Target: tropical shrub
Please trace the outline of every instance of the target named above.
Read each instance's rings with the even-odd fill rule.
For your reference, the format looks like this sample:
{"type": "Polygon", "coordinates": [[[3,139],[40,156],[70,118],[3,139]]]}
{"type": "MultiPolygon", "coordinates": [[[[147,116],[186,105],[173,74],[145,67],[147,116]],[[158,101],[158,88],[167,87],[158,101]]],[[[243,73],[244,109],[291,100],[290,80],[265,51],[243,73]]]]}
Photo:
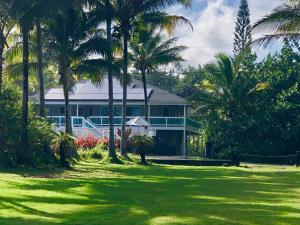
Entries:
{"type": "Polygon", "coordinates": [[[100,160],[104,158],[106,153],[106,148],[103,144],[99,144],[94,147],[90,149],[79,149],[78,152],[80,158],[86,160],[91,159],[95,159],[100,160]]]}
{"type": "Polygon", "coordinates": [[[77,151],[75,143],[75,138],[69,134],[61,131],[56,133],[54,138],[52,141],[52,150],[60,156],[60,163],[62,167],[69,168],[70,166],[68,159],[69,160],[76,157],[77,155],[77,151]]]}
{"type": "Polygon", "coordinates": [[[103,145],[105,149],[107,149],[108,143],[109,141],[107,137],[101,138],[100,139],[95,137],[91,135],[89,135],[89,136],[85,138],[81,137],[75,140],[75,145],[76,143],[77,148],[82,149],[91,149],[95,147],[99,144],[101,144],[103,145]]]}
{"type": "Polygon", "coordinates": [[[153,141],[152,137],[151,137],[144,135],[137,135],[133,137],[132,140],[134,151],[135,153],[140,155],[141,159],[141,164],[146,164],[146,154],[150,153],[152,151],[153,147],[153,141]]]}
{"type": "MultiPolygon", "coordinates": [[[[0,164],[16,165],[18,160],[18,151],[21,151],[20,146],[20,131],[21,109],[21,96],[20,91],[11,84],[5,82],[0,97],[0,164]]],[[[37,117],[32,108],[33,108],[31,104],[29,107],[29,121],[28,132],[30,161],[35,165],[43,165],[55,162],[55,158],[53,157],[53,153],[50,148],[51,142],[53,138],[53,130],[51,124],[44,120],[37,117]]]]}

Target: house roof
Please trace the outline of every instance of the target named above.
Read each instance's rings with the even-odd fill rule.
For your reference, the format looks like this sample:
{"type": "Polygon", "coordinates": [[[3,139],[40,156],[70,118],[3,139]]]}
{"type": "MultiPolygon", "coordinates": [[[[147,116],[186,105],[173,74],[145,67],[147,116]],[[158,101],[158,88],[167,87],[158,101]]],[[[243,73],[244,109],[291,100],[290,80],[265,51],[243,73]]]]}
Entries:
{"type": "MultiPolygon", "coordinates": [[[[76,84],[70,96],[70,101],[108,101],[108,80],[106,76],[101,85],[96,85],[89,81],[81,81],[76,84]]],[[[153,86],[151,85],[147,85],[147,91],[149,102],[149,104],[159,105],[162,104],[167,105],[165,104],[176,105],[187,104],[186,100],[169,92],[153,86]]],[[[143,101],[144,99],[143,85],[141,81],[133,80],[128,86],[128,90],[127,97],[128,101],[143,101]]],[[[61,86],[57,88],[53,88],[46,90],[45,95],[45,101],[59,101],[64,99],[63,90],[61,86]]],[[[113,95],[115,101],[122,101],[123,89],[119,81],[114,78],[113,81],[113,85],[114,91],[113,95]]],[[[37,94],[34,98],[38,98],[37,94]]]]}

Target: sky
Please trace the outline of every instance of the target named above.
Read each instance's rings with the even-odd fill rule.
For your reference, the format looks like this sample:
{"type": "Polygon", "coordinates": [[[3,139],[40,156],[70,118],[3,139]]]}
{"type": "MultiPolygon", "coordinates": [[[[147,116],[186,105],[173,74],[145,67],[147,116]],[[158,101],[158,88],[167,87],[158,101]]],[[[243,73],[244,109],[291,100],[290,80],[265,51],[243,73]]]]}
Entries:
{"type": "MultiPolygon", "coordinates": [[[[186,60],[184,64],[193,66],[202,65],[206,63],[213,62],[215,55],[221,52],[232,55],[235,23],[238,8],[240,0],[193,0],[192,7],[187,9],[182,6],[175,6],[167,10],[171,14],[181,15],[189,19],[192,23],[194,30],[186,26],[178,26],[175,32],[175,36],[179,37],[178,44],[187,46],[189,48],[183,52],[183,58],[186,60]]],[[[248,0],[251,17],[251,22],[252,24],[259,19],[270,12],[275,8],[282,4],[283,0],[248,0]]],[[[255,48],[258,57],[262,59],[264,57],[270,52],[275,52],[278,48],[274,46],[266,49],[259,48],[255,48]]]]}

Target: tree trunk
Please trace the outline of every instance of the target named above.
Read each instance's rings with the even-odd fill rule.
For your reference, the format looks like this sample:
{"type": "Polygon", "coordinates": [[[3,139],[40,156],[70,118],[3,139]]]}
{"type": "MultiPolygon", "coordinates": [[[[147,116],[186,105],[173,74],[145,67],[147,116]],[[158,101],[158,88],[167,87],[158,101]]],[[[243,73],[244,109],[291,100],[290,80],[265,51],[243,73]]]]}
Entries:
{"type": "Polygon", "coordinates": [[[125,28],[124,36],[123,39],[124,43],[123,58],[123,90],[122,109],[122,117],[121,136],[121,155],[125,157],[127,157],[127,145],[126,147],[127,142],[126,133],[126,126],[127,106],[127,93],[128,73],[128,49],[129,29],[125,28]]]}
{"type": "Polygon", "coordinates": [[[63,87],[64,91],[65,105],[65,132],[69,134],[72,134],[71,120],[69,106],[69,92],[67,88],[66,79],[65,77],[63,87]]]}
{"type": "Polygon", "coordinates": [[[66,159],[66,152],[64,147],[61,143],[60,148],[60,153],[59,151],[60,155],[60,161],[61,167],[68,168],[70,168],[70,166],[67,160],[66,159]]]}
{"type": "Polygon", "coordinates": [[[147,165],[146,161],[146,157],[144,153],[142,153],[140,154],[141,160],[141,164],[145,165],[146,163],[147,165]]]}
{"type": "Polygon", "coordinates": [[[114,109],[113,88],[113,76],[112,65],[113,61],[112,44],[112,32],[111,28],[112,20],[111,15],[112,17],[111,10],[111,6],[108,0],[105,1],[106,9],[106,14],[107,12],[106,19],[107,38],[109,45],[109,50],[107,54],[108,66],[108,79],[109,99],[109,149],[109,157],[114,158],[115,160],[116,156],[114,140],[114,109]]]}
{"type": "Polygon", "coordinates": [[[3,60],[4,62],[3,57],[4,47],[5,43],[3,31],[1,31],[0,38],[0,96],[1,94],[2,89],[3,77],[3,60]]]}
{"type": "Polygon", "coordinates": [[[148,109],[148,100],[147,89],[146,76],[146,72],[143,68],[142,73],[142,78],[144,93],[144,110],[145,120],[147,121],[149,120],[148,109]]]}
{"type": "Polygon", "coordinates": [[[29,82],[29,28],[25,25],[22,26],[23,46],[23,85],[22,104],[22,108],[21,125],[21,129],[20,150],[19,157],[18,161],[23,164],[29,164],[29,156],[28,135],[28,104],[29,82]]]}
{"type": "Polygon", "coordinates": [[[36,36],[37,40],[36,41],[37,46],[38,62],[38,73],[40,92],[40,115],[41,117],[45,117],[46,116],[45,109],[45,102],[44,85],[44,81],[43,66],[43,62],[42,43],[42,35],[40,19],[41,18],[37,17],[36,22],[36,27],[37,31],[36,36]]]}

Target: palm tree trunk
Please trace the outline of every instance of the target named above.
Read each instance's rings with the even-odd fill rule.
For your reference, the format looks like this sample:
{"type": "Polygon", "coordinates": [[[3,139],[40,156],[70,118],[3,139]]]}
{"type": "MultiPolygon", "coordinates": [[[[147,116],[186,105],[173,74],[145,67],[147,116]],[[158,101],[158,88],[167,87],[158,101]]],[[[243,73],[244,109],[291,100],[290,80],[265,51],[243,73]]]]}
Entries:
{"type": "Polygon", "coordinates": [[[107,38],[109,45],[109,51],[107,55],[108,65],[108,79],[109,99],[109,149],[109,157],[114,158],[116,158],[116,155],[114,141],[114,109],[113,88],[113,78],[112,65],[113,61],[112,44],[112,32],[111,28],[112,20],[111,16],[112,16],[111,10],[111,6],[109,0],[105,1],[107,16],[106,14],[107,38]]]}
{"type": "Polygon", "coordinates": [[[4,50],[5,40],[3,32],[3,30],[1,30],[0,37],[0,96],[1,94],[2,89],[3,77],[3,56],[4,50]]]}
{"type": "Polygon", "coordinates": [[[69,92],[67,88],[67,86],[65,80],[63,86],[64,92],[65,108],[65,132],[69,134],[72,134],[71,120],[69,106],[69,92]]]}
{"type": "Polygon", "coordinates": [[[144,111],[145,119],[147,122],[149,118],[148,111],[148,98],[147,89],[146,76],[146,72],[143,68],[142,73],[142,80],[144,92],[144,111]]]}
{"type": "Polygon", "coordinates": [[[128,49],[129,29],[125,28],[125,30],[123,40],[124,44],[123,55],[123,90],[122,109],[122,116],[121,135],[121,155],[125,157],[127,157],[127,150],[126,126],[127,106],[127,92],[128,72],[128,49]]]}
{"type": "Polygon", "coordinates": [[[37,40],[37,45],[38,63],[38,75],[39,79],[40,95],[40,115],[41,117],[45,117],[45,103],[44,84],[43,65],[42,40],[41,41],[42,35],[40,19],[41,18],[37,17],[36,22],[36,27],[37,31],[36,36],[37,40]]]}
{"type": "Polygon", "coordinates": [[[22,106],[21,127],[21,134],[20,145],[19,160],[18,158],[19,163],[25,164],[29,164],[29,156],[28,135],[28,104],[29,82],[29,29],[27,25],[23,25],[22,27],[23,43],[23,87],[22,102],[22,106]]]}

